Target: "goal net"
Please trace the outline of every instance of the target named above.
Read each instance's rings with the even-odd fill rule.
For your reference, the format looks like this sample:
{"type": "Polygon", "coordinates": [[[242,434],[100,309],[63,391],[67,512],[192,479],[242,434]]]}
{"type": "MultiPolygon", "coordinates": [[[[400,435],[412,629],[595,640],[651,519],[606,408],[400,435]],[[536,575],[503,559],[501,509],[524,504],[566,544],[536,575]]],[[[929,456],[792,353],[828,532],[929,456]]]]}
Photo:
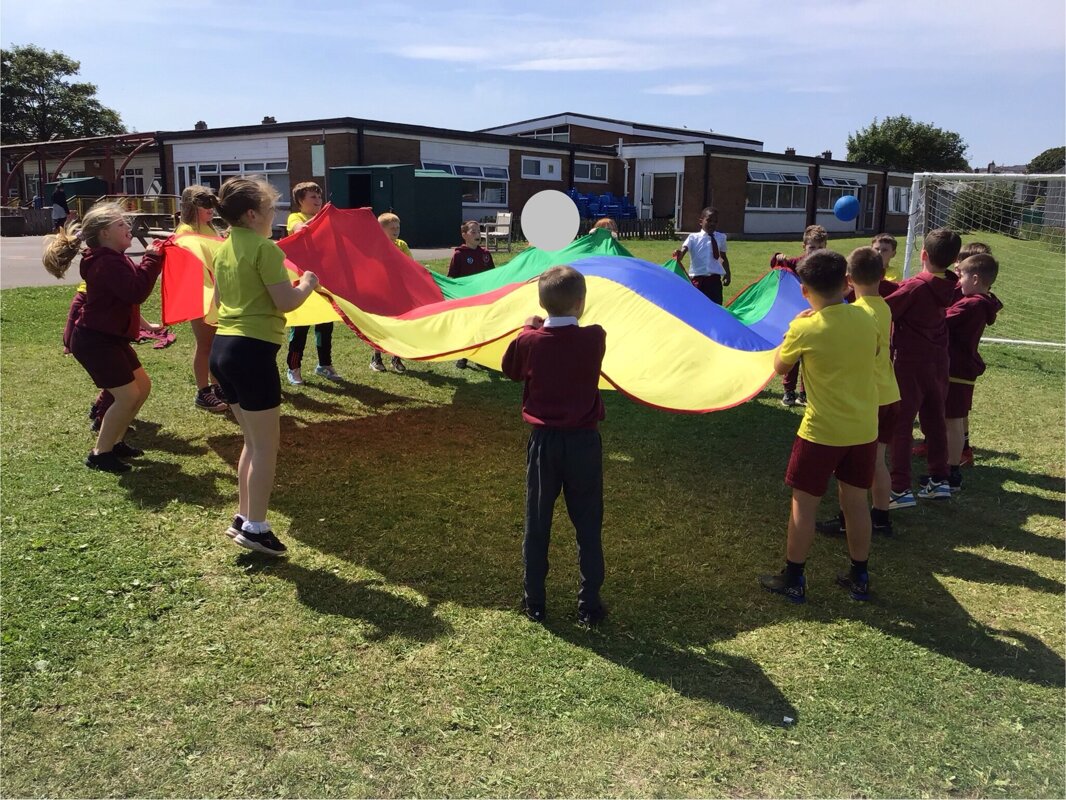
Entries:
{"type": "Polygon", "coordinates": [[[1066,229],[1066,175],[1007,175],[922,173],[914,175],[903,275],[910,276],[921,270],[920,252],[925,234],[937,228],[948,227],[960,233],[964,246],[978,241],[989,246],[1001,269],[993,290],[1005,306],[995,324],[986,329],[985,342],[1066,347],[1066,253],[1063,236],[1066,229]]]}

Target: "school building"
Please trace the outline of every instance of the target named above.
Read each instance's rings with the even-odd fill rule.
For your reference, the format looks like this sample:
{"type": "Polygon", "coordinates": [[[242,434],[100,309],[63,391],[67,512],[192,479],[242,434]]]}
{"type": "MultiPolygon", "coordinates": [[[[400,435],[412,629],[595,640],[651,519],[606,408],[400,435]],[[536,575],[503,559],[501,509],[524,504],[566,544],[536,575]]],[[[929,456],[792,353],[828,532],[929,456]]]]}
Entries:
{"type": "Polygon", "coordinates": [[[672,218],[678,231],[695,231],[700,210],[711,204],[720,210],[720,228],[734,237],[794,236],[815,221],[835,233],[906,232],[911,175],[879,166],[835,160],[829,152],[816,156],[765,152],[761,141],[690,129],[665,127],[567,112],[476,131],[464,131],[350,117],[278,123],[268,116],[261,124],[214,129],[201,122],[187,130],[0,147],[6,184],[5,194],[26,200],[54,177],[96,176],[106,179],[116,193],[139,194],[150,190],[176,194],[195,182],[217,188],[231,175],[262,174],[280,191],[285,211],[293,184],[314,179],[328,190],[330,169],[348,166],[408,164],[453,175],[461,179],[463,217],[484,218],[502,210],[519,213],[528,198],[542,189],[574,190],[583,194],[627,196],[641,218],[672,218]],[[862,211],[854,222],[840,222],[831,212],[836,199],[849,194],[859,197],[862,211]]]}

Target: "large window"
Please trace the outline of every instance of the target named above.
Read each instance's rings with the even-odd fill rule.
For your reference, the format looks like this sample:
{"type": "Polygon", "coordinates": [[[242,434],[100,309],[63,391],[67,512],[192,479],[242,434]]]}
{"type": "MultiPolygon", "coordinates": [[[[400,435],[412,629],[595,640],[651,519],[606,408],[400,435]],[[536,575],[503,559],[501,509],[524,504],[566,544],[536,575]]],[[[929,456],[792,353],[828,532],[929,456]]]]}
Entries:
{"type": "Polygon", "coordinates": [[[440,171],[462,177],[463,205],[480,205],[506,207],[508,200],[508,191],[509,171],[507,167],[435,162],[422,162],[422,169],[440,171]]]}
{"type": "Polygon", "coordinates": [[[248,176],[256,176],[264,178],[279,192],[280,197],[278,203],[279,207],[288,207],[290,203],[290,184],[287,161],[258,161],[254,162],[238,162],[183,164],[177,165],[178,183],[178,193],[190,185],[198,184],[209,187],[216,192],[221,188],[222,183],[233,177],[248,176]]]}
{"type": "Polygon", "coordinates": [[[909,213],[910,197],[911,191],[910,187],[889,186],[888,209],[888,213],[896,213],[905,214],[909,213]]]}
{"type": "Polygon", "coordinates": [[[824,177],[819,180],[822,185],[818,188],[817,199],[819,211],[833,211],[836,201],[845,196],[857,196],[859,189],[864,186],[855,179],[845,178],[830,178],[824,177]]]}
{"type": "Polygon", "coordinates": [[[608,163],[584,161],[577,160],[574,165],[574,180],[578,181],[598,183],[608,183],[608,163]]]}
{"type": "Polygon", "coordinates": [[[565,125],[546,128],[538,129],[524,133],[518,135],[523,137],[562,142],[569,142],[569,126],[565,125]]]}
{"type": "Polygon", "coordinates": [[[532,156],[521,156],[521,177],[530,179],[552,181],[562,180],[561,159],[530,157],[532,156]]]}
{"type": "Polygon", "coordinates": [[[144,185],[143,168],[126,168],[120,184],[122,193],[130,195],[144,195],[144,185]]]}
{"type": "Polygon", "coordinates": [[[769,169],[753,169],[748,169],[748,178],[746,200],[746,209],[751,210],[802,210],[806,208],[808,187],[811,183],[809,176],[801,173],[792,173],[769,169]]]}

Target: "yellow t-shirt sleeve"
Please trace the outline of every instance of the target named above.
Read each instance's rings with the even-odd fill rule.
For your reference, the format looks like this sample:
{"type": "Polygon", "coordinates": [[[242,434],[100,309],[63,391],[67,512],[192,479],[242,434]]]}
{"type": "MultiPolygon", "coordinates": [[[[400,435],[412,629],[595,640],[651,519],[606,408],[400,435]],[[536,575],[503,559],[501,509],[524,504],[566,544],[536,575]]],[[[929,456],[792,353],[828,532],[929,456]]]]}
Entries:
{"type": "Polygon", "coordinates": [[[310,218],[306,215],[300,212],[293,212],[287,217],[286,228],[287,234],[292,234],[296,226],[302,223],[306,223],[310,218]]]}
{"type": "Polygon", "coordinates": [[[794,364],[799,361],[803,353],[802,337],[803,327],[798,320],[794,320],[790,325],[786,333],[779,352],[779,356],[782,362],[789,364],[794,364]]]}
{"type": "Polygon", "coordinates": [[[257,262],[260,278],[265,286],[291,282],[284,264],[285,258],[284,252],[272,241],[265,241],[262,245],[258,254],[257,262]]]}
{"type": "Polygon", "coordinates": [[[401,239],[397,239],[396,243],[398,247],[407,257],[411,258],[412,256],[410,249],[405,241],[401,239]]]}
{"type": "Polygon", "coordinates": [[[174,233],[175,236],[184,234],[189,233],[195,233],[193,227],[187,223],[181,223],[175,228],[174,233]]]}

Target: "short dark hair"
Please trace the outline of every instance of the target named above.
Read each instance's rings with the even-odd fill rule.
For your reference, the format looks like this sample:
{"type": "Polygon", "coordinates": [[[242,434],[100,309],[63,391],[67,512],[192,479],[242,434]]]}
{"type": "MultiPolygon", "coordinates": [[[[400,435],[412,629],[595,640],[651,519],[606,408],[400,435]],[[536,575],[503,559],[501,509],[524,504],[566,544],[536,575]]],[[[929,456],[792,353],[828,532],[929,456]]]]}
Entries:
{"type": "Polygon", "coordinates": [[[716,215],[719,213],[717,207],[706,207],[701,211],[699,219],[702,220],[707,217],[713,214],[716,215]]]}
{"type": "Polygon", "coordinates": [[[310,181],[305,181],[297,184],[292,190],[292,195],[294,203],[296,207],[295,211],[299,211],[300,206],[304,197],[310,193],[316,193],[323,196],[323,190],[316,182],[310,181]]]}
{"type": "Polygon", "coordinates": [[[870,246],[856,248],[850,253],[847,259],[847,273],[854,283],[865,286],[878,283],[885,276],[885,271],[883,261],[879,253],[870,246]]]}
{"type": "Polygon", "coordinates": [[[827,249],[820,249],[812,252],[797,265],[796,271],[802,283],[817,294],[824,295],[842,289],[847,273],[847,261],[843,255],[827,249]]]}
{"type": "Polygon", "coordinates": [[[924,238],[923,247],[927,254],[931,265],[939,269],[945,269],[955,262],[957,258],[962,245],[961,238],[958,233],[947,228],[938,228],[928,233],[924,238]]]}
{"type": "Polygon", "coordinates": [[[550,268],[541,274],[538,283],[539,300],[542,307],[552,316],[562,316],[573,310],[586,295],[585,277],[571,266],[556,266],[550,268]]]}
{"type": "Polygon", "coordinates": [[[893,235],[886,233],[882,233],[873,237],[871,244],[882,243],[891,245],[894,252],[897,248],[897,240],[893,235]]]}
{"type": "Polygon", "coordinates": [[[972,242],[963,246],[960,251],[956,259],[960,262],[974,255],[983,254],[991,255],[991,249],[989,245],[979,242],[972,242]]]}
{"type": "Polygon", "coordinates": [[[978,253],[968,257],[960,263],[957,269],[961,272],[975,272],[984,284],[990,286],[994,283],[998,276],[999,265],[995,258],[986,253],[978,253]]]}

